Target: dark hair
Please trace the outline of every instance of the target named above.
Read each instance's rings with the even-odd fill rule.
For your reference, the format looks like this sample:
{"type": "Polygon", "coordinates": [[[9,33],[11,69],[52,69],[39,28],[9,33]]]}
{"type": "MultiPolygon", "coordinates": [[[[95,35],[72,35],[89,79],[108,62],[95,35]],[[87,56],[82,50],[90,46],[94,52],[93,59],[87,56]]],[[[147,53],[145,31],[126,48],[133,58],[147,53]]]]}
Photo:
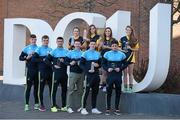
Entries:
{"type": "Polygon", "coordinates": [[[91,35],[91,27],[94,27],[95,29],[95,35],[97,35],[97,30],[96,26],[92,24],[91,26],[90,24],[88,31],[87,38],[90,39],[91,35]]]}
{"type": "Polygon", "coordinates": [[[64,40],[63,37],[57,37],[57,41],[59,39],[64,40]]]}
{"type": "Polygon", "coordinates": [[[30,37],[31,38],[36,38],[36,35],[35,34],[31,34],[30,37]]]}
{"type": "Polygon", "coordinates": [[[126,26],[126,30],[128,28],[130,28],[132,32],[131,33],[129,41],[129,45],[132,47],[136,47],[135,46],[138,42],[137,38],[135,36],[134,30],[132,26],[126,26]]]}
{"type": "Polygon", "coordinates": [[[105,33],[108,28],[111,32],[110,37],[111,39],[112,37],[112,29],[110,27],[106,27],[104,31],[104,39],[106,39],[106,34],[105,33]]]}
{"type": "Polygon", "coordinates": [[[74,44],[76,42],[82,43],[78,40],[74,40],[74,44]]]}
{"type": "Polygon", "coordinates": [[[118,45],[119,44],[117,40],[113,40],[111,43],[111,45],[116,44],[118,45]]]}
{"type": "Polygon", "coordinates": [[[80,31],[79,27],[74,27],[73,30],[74,32],[74,29],[78,29],[79,33],[80,31]]]}
{"type": "Polygon", "coordinates": [[[49,39],[49,36],[45,35],[43,37],[42,35],[42,40],[45,39],[49,39]]]}

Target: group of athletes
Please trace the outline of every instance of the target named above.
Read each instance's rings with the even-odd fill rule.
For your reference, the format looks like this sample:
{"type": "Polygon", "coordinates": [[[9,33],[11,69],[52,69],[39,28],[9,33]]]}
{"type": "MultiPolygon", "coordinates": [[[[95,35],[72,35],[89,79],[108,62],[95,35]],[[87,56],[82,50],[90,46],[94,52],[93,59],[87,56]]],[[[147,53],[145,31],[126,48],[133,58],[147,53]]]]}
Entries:
{"type": "Polygon", "coordinates": [[[32,85],[34,85],[34,101],[35,99],[34,109],[42,112],[46,110],[43,100],[44,87],[47,84],[49,88],[49,94],[51,101],[51,111],[54,112],[62,111],[70,113],[74,113],[73,107],[73,103],[76,97],[76,102],[79,107],[77,111],[86,116],[89,113],[86,108],[87,104],[87,99],[90,91],[91,93],[91,105],[92,107],[91,112],[95,114],[101,114],[102,112],[98,110],[96,104],[99,88],[105,89],[106,93],[106,110],[105,114],[110,115],[112,111],[111,106],[111,98],[113,89],[115,89],[115,105],[114,114],[120,115],[119,103],[120,101],[122,78],[123,73],[124,87],[123,91],[128,92],[133,92],[133,71],[135,60],[135,51],[137,51],[139,47],[139,43],[134,34],[134,30],[130,25],[125,28],[127,35],[123,37],[119,40],[114,39],[112,36],[112,31],[110,27],[105,28],[103,36],[98,35],[95,25],[90,25],[88,29],[87,34],[84,34],[82,38],[80,35],[80,30],[78,27],[74,27],[73,32],[73,36],[69,38],[67,50],[63,47],[64,41],[63,37],[58,37],[56,40],[57,47],[53,49],[48,46],[49,42],[49,38],[46,34],[42,38],[42,45],[37,47],[36,42],[36,35],[31,34],[29,40],[30,44],[23,49],[19,57],[20,61],[26,61],[26,76],[25,99],[25,105],[24,110],[29,112],[30,108],[29,101],[31,89],[32,85]],[[61,86],[61,97],[62,105],[63,106],[59,107],[56,102],[56,96],[59,85],[61,86]],[[71,67],[70,68],[69,72],[67,72],[67,66],[71,67]]]}

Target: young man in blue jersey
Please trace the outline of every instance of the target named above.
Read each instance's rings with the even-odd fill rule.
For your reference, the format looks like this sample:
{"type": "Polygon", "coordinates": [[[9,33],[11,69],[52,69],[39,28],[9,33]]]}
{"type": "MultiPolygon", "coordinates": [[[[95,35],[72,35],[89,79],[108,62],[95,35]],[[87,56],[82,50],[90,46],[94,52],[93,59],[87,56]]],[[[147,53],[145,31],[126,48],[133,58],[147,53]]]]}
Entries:
{"type": "Polygon", "coordinates": [[[52,84],[51,101],[52,105],[51,110],[53,112],[57,112],[59,110],[63,111],[67,111],[66,104],[67,85],[68,76],[67,73],[67,65],[65,63],[65,58],[68,52],[69,51],[63,48],[64,39],[62,37],[58,37],[56,41],[57,45],[57,49],[56,47],[46,58],[45,62],[51,66],[53,67],[53,75],[52,84]],[[62,105],[61,109],[57,106],[56,101],[56,95],[59,84],[61,85],[61,95],[62,105]]]}
{"type": "Polygon", "coordinates": [[[91,89],[92,89],[91,102],[92,109],[91,112],[95,114],[101,114],[102,112],[97,109],[96,106],[97,97],[99,89],[99,84],[100,80],[99,73],[99,69],[101,66],[101,57],[100,53],[95,50],[96,46],[96,41],[92,41],[94,40],[90,41],[89,46],[90,48],[86,51],[83,54],[81,58],[80,65],[81,68],[85,71],[86,79],[86,83],[83,96],[82,97],[82,107],[81,114],[85,115],[89,114],[88,113],[86,109],[86,103],[90,90],[91,89]]]}
{"type": "MultiPolygon", "coordinates": [[[[66,64],[70,66],[69,81],[68,91],[67,98],[67,111],[68,113],[72,113],[74,112],[72,108],[72,106],[74,98],[73,96],[75,96],[75,94],[78,100],[77,102],[77,106],[81,107],[81,99],[83,92],[83,86],[84,76],[83,71],[80,67],[79,65],[82,53],[81,49],[79,48],[81,48],[81,44],[79,40],[75,40],[74,42],[74,46],[75,48],[69,52],[68,53],[65,59],[66,64]]],[[[78,112],[80,110],[79,108],[78,112]]]]}
{"type": "Polygon", "coordinates": [[[30,110],[29,103],[29,99],[32,85],[34,84],[34,97],[35,103],[34,108],[35,110],[39,109],[38,92],[38,68],[37,63],[33,62],[31,61],[33,60],[31,60],[34,53],[37,48],[36,41],[37,41],[36,39],[36,35],[32,34],[31,33],[29,40],[30,44],[24,48],[19,57],[20,62],[21,61],[25,61],[26,63],[26,79],[25,96],[25,105],[24,110],[26,111],[30,110]]]}
{"type": "Polygon", "coordinates": [[[43,101],[43,96],[44,88],[47,81],[49,88],[49,95],[51,96],[52,79],[52,68],[51,66],[46,64],[45,62],[45,58],[49,55],[52,50],[52,48],[48,47],[49,41],[49,37],[46,35],[45,34],[42,38],[42,45],[36,49],[36,50],[33,56],[32,61],[36,62],[38,63],[39,75],[39,91],[38,89],[39,95],[38,93],[39,97],[40,106],[39,110],[43,112],[46,111],[43,101]]]}
{"type": "Polygon", "coordinates": [[[106,108],[106,115],[110,115],[111,109],[111,99],[113,87],[114,84],[115,86],[115,109],[114,114],[119,115],[120,115],[119,105],[121,92],[122,76],[122,70],[124,69],[123,67],[123,63],[126,57],[124,53],[118,50],[118,41],[114,40],[113,42],[112,40],[111,46],[112,50],[105,53],[103,57],[102,65],[105,70],[106,70],[108,74],[107,75],[107,80],[106,78],[107,85],[106,108]]]}

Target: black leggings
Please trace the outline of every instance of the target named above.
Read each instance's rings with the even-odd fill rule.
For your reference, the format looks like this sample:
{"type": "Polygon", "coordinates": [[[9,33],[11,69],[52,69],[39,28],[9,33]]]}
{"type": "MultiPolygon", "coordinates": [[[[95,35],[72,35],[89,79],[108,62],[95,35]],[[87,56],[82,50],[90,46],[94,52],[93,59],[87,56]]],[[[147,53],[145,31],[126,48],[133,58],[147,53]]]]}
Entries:
{"type": "Polygon", "coordinates": [[[29,104],[29,101],[31,90],[32,85],[34,84],[34,98],[35,104],[38,104],[39,103],[38,98],[38,70],[31,69],[27,69],[26,83],[25,92],[25,104],[29,104]]]}
{"type": "Polygon", "coordinates": [[[61,95],[62,103],[62,107],[65,107],[66,105],[67,88],[67,80],[68,78],[67,73],[61,74],[63,73],[54,72],[53,75],[52,85],[52,89],[51,98],[52,106],[56,106],[56,95],[59,84],[61,84],[61,95]]]}
{"type": "Polygon", "coordinates": [[[44,106],[43,99],[44,88],[46,83],[46,81],[49,87],[49,95],[51,100],[51,95],[52,81],[52,71],[45,70],[41,70],[39,73],[39,91],[38,89],[39,93],[39,99],[40,105],[44,106]]]}
{"type": "Polygon", "coordinates": [[[108,79],[107,77],[107,90],[106,103],[107,101],[106,105],[106,109],[109,110],[111,109],[111,99],[113,87],[114,83],[115,85],[115,109],[118,110],[119,109],[119,105],[121,92],[121,86],[122,80],[120,76],[117,77],[119,78],[113,78],[113,79],[109,77],[108,79]]]}
{"type": "Polygon", "coordinates": [[[85,89],[82,97],[82,107],[85,108],[86,106],[87,99],[89,94],[90,88],[92,88],[92,92],[91,101],[92,108],[96,108],[96,105],[97,97],[99,89],[99,85],[100,79],[98,74],[96,73],[94,74],[87,74],[86,83],[85,89]]]}

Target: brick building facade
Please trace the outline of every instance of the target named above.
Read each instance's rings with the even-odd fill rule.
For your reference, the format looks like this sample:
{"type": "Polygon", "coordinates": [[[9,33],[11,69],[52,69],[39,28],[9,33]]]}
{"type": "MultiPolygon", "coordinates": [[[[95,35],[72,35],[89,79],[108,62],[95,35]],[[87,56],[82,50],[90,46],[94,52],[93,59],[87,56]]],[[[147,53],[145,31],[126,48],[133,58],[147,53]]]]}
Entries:
{"type": "MultiPolygon", "coordinates": [[[[0,70],[2,75],[3,65],[3,34],[4,18],[35,18],[44,20],[47,22],[54,28],[59,20],[64,16],[70,13],[75,12],[81,11],[82,12],[88,12],[88,11],[102,14],[108,18],[109,17],[115,12],[118,10],[125,10],[130,11],[132,12],[131,21],[131,22],[134,27],[136,32],[136,36],[137,36],[140,42],[140,48],[137,57],[138,62],[137,65],[140,65],[140,62],[142,59],[147,60],[148,58],[148,54],[149,32],[149,11],[157,2],[157,0],[105,0],[107,1],[101,0],[96,1],[86,0],[75,0],[77,1],[69,0],[0,0],[0,55],[0,70]],[[92,1],[89,4],[88,1],[92,1]]],[[[171,45],[171,66],[172,68],[175,64],[176,65],[180,66],[180,51],[179,47],[180,43],[180,33],[176,33],[176,38],[173,39],[171,45]]]]}

